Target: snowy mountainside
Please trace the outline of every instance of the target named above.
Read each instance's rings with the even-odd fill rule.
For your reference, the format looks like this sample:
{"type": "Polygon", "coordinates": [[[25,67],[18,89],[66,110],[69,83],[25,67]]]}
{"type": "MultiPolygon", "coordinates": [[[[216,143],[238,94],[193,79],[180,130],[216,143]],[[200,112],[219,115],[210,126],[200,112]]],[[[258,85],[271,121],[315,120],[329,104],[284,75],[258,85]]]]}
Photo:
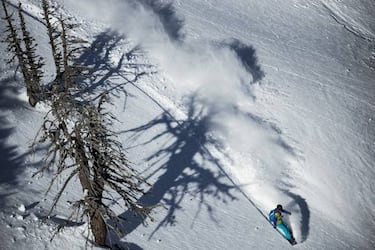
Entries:
{"type": "MultiPolygon", "coordinates": [[[[375,200],[373,179],[375,175],[373,167],[375,132],[374,120],[375,102],[375,26],[372,15],[375,6],[371,0],[349,1],[266,0],[262,1],[224,0],[157,1],[145,0],[78,1],[58,0],[59,13],[70,16],[83,25],[77,31],[78,35],[90,41],[92,48],[78,60],[83,64],[96,67],[104,73],[111,72],[108,78],[93,83],[92,90],[113,89],[113,111],[120,121],[116,128],[131,160],[154,186],[151,197],[142,197],[141,201],[147,203],[163,202],[166,209],[160,208],[154,213],[155,221],[143,228],[144,221],[132,219],[128,212],[118,207],[119,214],[130,219],[123,245],[133,249],[276,249],[290,246],[268,224],[264,216],[279,202],[293,213],[287,220],[291,224],[300,249],[372,249],[375,244],[373,220],[375,200]],[[130,82],[129,75],[138,76],[130,82]]],[[[43,223],[38,218],[49,209],[51,195],[43,196],[49,175],[34,179],[29,177],[41,163],[37,160],[42,152],[32,156],[29,148],[47,107],[39,105],[34,110],[25,103],[25,95],[21,80],[12,78],[14,67],[1,63],[1,100],[0,151],[1,167],[0,191],[2,249],[81,249],[84,245],[84,224],[74,223],[51,242],[52,228],[68,215],[68,204],[62,203],[50,221],[43,223]]],[[[41,33],[39,0],[23,1],[32,32],[38,40],[40,50],[49,61],[47,37],[41,33]]],[[[78,187],[71,187],[63,199],[68,200],[79,195],[78,187]]],[[[6,58],[5,45],[1,43],[0,58],[6,58]]],[[[46,81],[55,72],[48,67],[46,81]]]]}

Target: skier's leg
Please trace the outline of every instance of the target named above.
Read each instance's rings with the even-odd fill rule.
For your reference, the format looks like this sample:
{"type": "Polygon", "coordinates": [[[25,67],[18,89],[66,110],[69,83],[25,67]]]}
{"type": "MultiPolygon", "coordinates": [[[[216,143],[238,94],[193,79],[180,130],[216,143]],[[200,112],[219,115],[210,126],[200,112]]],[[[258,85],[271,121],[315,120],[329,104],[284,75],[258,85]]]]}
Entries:
{"type": "Polygon", "coordinates": [[[282,231],[285,236],[287,240],[289,240],[293,237],[292,236],[287,226],[283,223],[282,223],[277,226],[281,231],[282,231]]]}
{"type": "Polygon", "coordinates": [[[269,221],[272,223],[275,219],[273,214],[270,214],[269,217],[269,221]]]}

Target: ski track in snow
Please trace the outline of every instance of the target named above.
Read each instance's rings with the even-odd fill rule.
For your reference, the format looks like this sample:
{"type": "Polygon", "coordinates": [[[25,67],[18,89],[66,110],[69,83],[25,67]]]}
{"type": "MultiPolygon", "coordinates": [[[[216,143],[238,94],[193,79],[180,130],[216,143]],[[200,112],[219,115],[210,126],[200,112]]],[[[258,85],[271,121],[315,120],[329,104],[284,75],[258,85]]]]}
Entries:
{"type": "Polygon", "coordinates": [[[337,4],[330,4],[329,2],[325,3],[323,1],[323,5],[327,10],[332,17],[337,23],[341,25],[347,30],[353,34],[370,42],[375,42],[375,34],[373,31],[369,30],[366,28],[359,22],[349,16],[344,14],[344,13],[337,4]]]}

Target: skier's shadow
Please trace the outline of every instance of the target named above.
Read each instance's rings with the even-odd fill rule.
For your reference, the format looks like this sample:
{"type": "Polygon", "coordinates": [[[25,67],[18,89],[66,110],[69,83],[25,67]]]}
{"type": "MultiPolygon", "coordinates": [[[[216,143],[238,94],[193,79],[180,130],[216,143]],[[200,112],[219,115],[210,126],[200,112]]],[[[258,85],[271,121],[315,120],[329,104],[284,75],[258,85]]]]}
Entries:
{"type": "Polygon", "coordinates": [[[301,226],[300,230],[301,234],[300,243],[304,242],[307,238],[309,234],[310,226],[309,227],[310,221],[310,210],[307,203],[305,199],[299,195],[298,195],[286,190],[282,191],[289,196],[293,200],[287,204],[286,207],[290,208],[293,210],[299,210],[301,214],[301,226]]]}
{"type": "MultiPolygon", "coordinates": [[[[211,117],[209,114],[204,114],[203,110],[198,109],[192,96],[190,103],[187,119],[177,121],[166,111],[156,118],[145,125],[126,131],[136,137],[149,130],[152,130],[159,126],[165,126],[165,130],[156,135],[140,145],[141,147],[152,142],[157,144],[160,138],[164,144],[168,137],[169,144],[145,159],[151,166],[149,170],[150,174],[146,178],[147,180],[157,175],[157,179],[153,184],[149,192],[140,198],[138,202],[145,205],[163,204],[167,209],[166,215],[161,220],[154,231],[151,235],[163,226],[174,225],[177,223],[176,211],[182,208],[181,202],[187,197],[199,203],[197,209],[197,215],[204,207],[214,221],[214,209],[207,200],[209,196],[219,200],[225,203],[236,199],[231,193],[236,187],[227,183],[225,174],[220,169],[218,161],[209,154],[205,147],[209,143],[215,143],[208,135],[211,117]],[[216,170],[212,165],[218,167],[216,170]],[[209,164],[212,168],[207,168],[209,164]]],[[[145,218],[135,217],[131,211],[126,211],[118,216],[126,221],[119,227],[123,228],[123,233],[127,234],[130,233],[140,225],[145,223],[145,218]]]]}

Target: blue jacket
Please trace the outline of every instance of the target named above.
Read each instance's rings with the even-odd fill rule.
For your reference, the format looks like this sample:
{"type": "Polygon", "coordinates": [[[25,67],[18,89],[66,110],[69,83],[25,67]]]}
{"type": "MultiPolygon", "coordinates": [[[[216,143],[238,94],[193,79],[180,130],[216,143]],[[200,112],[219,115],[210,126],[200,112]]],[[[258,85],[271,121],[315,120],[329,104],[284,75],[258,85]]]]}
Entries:
{"type": "Polygon", "coordinates": [[[282,214],[283,213],[285,213],[291,215],[291,212],[288,211],[284,209],[280,209],[276,208],[272,210],[271,210],[269,214],[269,219],[272,223],[274,227],[276,227],[277,219],[275,215],[276,212],[278,212],[282,214]]]}

